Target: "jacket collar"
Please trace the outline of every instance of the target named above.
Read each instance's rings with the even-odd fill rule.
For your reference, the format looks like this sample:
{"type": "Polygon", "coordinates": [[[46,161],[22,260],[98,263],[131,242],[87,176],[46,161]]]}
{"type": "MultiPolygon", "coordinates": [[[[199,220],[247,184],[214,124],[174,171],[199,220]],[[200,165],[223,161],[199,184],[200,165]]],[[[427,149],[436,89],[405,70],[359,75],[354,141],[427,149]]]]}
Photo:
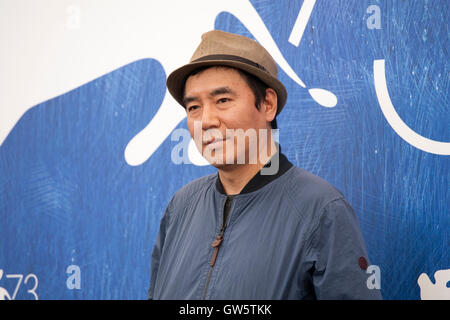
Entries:
{"type": "MultiPolygon", "coordinates": [[[[243,194],[253,192],[263,187],[269,183],[275,180],[289,170],[293,165],[281,151],[281,146],[278,145],[278,150],[264,167],[270,167],[272,161],[275,157],[279,156],[279,168],[277,173],[272,175],[262,175],[260,170],[245,186],[239,194],[243,194]]],[[[227,195],[220,180],[219,174],[217,172],[216,186],[217,190],[222,194],[227,195]]]]}

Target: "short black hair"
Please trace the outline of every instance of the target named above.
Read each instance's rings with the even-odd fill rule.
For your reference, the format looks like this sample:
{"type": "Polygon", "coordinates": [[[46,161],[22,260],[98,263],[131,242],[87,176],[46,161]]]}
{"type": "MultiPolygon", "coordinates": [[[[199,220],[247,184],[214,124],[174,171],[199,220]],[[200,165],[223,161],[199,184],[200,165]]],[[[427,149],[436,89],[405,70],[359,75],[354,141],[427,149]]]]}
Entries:
{"type": "MultiPolygon", "coordinates": [[[[196,69],[187,76],[186,80],[191,76],[196,75],[212,67],[220,67],[233,69],[237,71],[241,76],[249,87],[253,93],[255,98],[255,107],[259,110],[261,104],[265,98],[266,94],[266,90],[270,87],[255,76],[243,70],[228,66],[214,65],[212,66],[204,66],[196,69]]],[[[276,114],[274,118],[270,123],[272,129],[278,129],[276,118],[276,114]]]]}

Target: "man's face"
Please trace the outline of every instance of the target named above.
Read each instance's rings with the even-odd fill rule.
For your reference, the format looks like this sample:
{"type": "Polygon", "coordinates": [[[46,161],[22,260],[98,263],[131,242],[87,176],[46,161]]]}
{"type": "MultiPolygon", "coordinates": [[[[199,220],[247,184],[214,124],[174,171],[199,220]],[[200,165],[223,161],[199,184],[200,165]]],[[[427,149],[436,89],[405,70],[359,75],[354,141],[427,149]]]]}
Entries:
{"type": "Polygon", "coordinates": [[[259,111],[255,106],[255,99],[254,94],[240,74],[235,69],[223,67],[211,67],[188,78],[185,84],[184,104],[186,108],[188,129],[202,155],[213,165],[219,168],[225,165],[241,163],[241,159],[245,158],[245,163],[251,161],[251,153],[255,153],[254,145],[259,146],[260,130],[262,135],[268,127],[267,117],[263,103],[259,111]]]}

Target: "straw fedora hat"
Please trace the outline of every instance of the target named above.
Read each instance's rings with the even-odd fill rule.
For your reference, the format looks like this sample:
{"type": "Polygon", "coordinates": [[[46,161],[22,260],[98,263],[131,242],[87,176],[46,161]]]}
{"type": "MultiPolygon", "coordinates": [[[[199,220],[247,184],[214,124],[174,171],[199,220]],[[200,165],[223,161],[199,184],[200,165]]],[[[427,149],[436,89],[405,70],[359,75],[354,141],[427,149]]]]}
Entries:
{"type": "Polygon", "coordinates": [[[287,92],[283,84],[278,80],[277,76],[278,70],[275,62],[266,49],[257,42],[247,37],[217,30],[213,30],[203,34],[201,42],[194,53],[189,63],[177,69],[170,74],[167,79],[167,86],[169,91],[178,103],[183,106],[183,101],[184,87],[188,76],[195,70],[201,67],[208,66],[227,66],[237,68],[245,71],[257,77],[269,87],[275,90],[277,94],[277,114],[280,113],[286,102],[287,96],[287,92]]]}

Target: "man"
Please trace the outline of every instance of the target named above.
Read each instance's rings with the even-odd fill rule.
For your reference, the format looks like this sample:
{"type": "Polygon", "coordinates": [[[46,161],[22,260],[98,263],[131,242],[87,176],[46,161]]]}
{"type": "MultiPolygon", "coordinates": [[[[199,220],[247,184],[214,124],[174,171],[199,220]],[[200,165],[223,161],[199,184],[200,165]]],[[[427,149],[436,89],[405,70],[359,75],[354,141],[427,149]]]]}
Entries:
{"type": "Polygon", "coordinates": [[[163,216],[152,256],[149,299],[377,299],[381,297],[379,290],[368,288],[366,269],[368,264],[365,246],[355,214],[341,193],[322,179],[292,165],[282,153],[273,136],[273,130],[276,126],[276,115],[281,112],[287,97],[286,89],[277,78],[277,67],[269,53],[255,41],[242,36],[219,31],[211,31],[202,35],[202,40],[189,63],[170,74],[166,82],[170,93],[186,110],[188,128],[200,152],[219,172],[196,180],[178,191],[170,201],[163,216]]]}

